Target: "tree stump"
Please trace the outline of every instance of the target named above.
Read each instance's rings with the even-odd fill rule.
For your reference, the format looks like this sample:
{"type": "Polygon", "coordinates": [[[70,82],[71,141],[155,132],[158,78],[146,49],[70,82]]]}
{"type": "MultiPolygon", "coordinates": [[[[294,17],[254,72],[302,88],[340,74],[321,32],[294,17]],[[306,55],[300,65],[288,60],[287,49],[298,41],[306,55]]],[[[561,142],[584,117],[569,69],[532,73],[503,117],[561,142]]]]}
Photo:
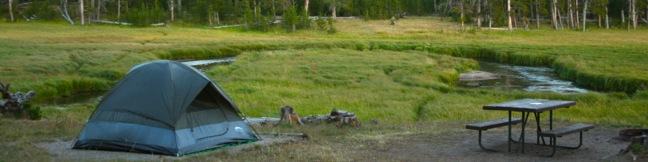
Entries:
{"type": "Polygon", "coordinates": [[[291,125],[294,124],[303,125],[303,123],[297,113],[294,112],[294,108],[293,108],[290,106],[285,106],[280,109],[280,111],[281,117],[279,122],[277,124],[286,123],[286,122],[291,125]]]}

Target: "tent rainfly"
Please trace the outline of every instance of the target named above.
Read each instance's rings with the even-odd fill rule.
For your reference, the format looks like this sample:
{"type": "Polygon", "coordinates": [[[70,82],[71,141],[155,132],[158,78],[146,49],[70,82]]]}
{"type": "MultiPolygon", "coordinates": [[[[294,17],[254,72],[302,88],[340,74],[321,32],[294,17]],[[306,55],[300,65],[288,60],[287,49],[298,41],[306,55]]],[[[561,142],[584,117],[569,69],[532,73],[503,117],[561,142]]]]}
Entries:
{"type": "Polygon", "coordinates": [[[232,144],[256,141],[260,139],[252,128],[245,122],[242,114],[216,83],[197,70],[181,63],[163,60],[150,62],[135,66],[101,101],[81,132],[73,149],[89,149],[136,152],[180,156],[232,144]]]}

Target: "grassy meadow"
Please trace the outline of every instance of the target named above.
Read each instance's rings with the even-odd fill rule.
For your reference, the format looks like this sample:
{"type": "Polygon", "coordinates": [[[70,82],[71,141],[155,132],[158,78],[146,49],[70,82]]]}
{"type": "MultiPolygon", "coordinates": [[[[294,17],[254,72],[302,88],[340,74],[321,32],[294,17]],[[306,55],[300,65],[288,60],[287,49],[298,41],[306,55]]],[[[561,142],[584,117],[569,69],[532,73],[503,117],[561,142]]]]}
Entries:
{"type": "MultiPolygon", "coordinates": [[[[13,161],[26,158],[37,161],[49,160],[45,151],[34,146],[35,143],[60,139],[67,140],[75,138],[98,102],[96,98],[74,103],[52,104],[57,101],[92,94],[104,94],[134,65],[155,59],[201,59],[237,56],[236,62],[226,66],[217,66],[206,70],[206,74],[218,82],[248,117],[277,116],[279,107],[290,104],[303,116],[327,113],[333,108],[339,108],[357,113],[363,122],[378,121],[381,126],[369,126],[356,130],[337,130],[333,132],[351,136],[329,135],[330,127],[300,128],[298,130],[318,135],[304,147],[323,144],[312,150],[321,152],[313,157],[298,155],[297,159],[322,161],[344,153],[331,150],[328,139],[349,138],[433,127],[420,125],[434,125],[439,122],[467,122],[503,117],[503,113],[482,111],[481,105],[520,98],[539,98],[573,100],[578,102],[577,106],[560,111],[555,117],[560,121],[595,123],[611,127],[648,127],[648,30],[593,29],[587,32],[565,30],[555,31],[549,29],[506,31],[484,29],[460,31],[456,24],[430,17],[413,17],[398,21],[394,27],[384,20],[337,20],[337,34],[313,30],[286,33],[278,29],[267,33],[241,31],[240,29],[217,29],[177,26],[154,28],[136,28],[100,25],[76,26],[53,23],[0,23],[0,81],[11,83],[14,90],[35,90],[38,94],[33,104],[41,108],[44,118],[36,121],[16,120],[4,117],[0,119],[0,161],[13,161]],[[585,94],[562,94],[463,88],[456,85],[459,73],[478,69],[477,59],[520,65],[544,66],[554,68],[561,78],[572,81],[581,86],[599,91],[585,94]]],[[[285,146],[275,146],[254,154],[271,156],[280,161],[291,159],[277,155],[285,146]]],[[[225,159],[254,160],[234,155],[224,155],[225,159]]],[[[204,160],[217,155],[207,155],[204,160]]]]}

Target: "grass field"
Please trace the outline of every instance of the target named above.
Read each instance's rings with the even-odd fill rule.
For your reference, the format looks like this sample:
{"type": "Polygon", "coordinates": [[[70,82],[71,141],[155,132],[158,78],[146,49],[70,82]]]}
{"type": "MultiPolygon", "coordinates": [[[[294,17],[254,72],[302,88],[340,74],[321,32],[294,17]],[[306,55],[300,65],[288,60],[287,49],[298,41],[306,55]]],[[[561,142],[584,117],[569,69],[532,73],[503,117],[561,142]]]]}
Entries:
{"type": "MultiPolygon", "coordinates": [[[[156,59],[198,59],[237,56],[235,64],[208,69],[206,73],[219,83],[248,116],[276,116],[279,106],[293,105],[301,115],[323,114],[335,107],[356,112],[364,123],[374,119],[385,125],[346,132],[352,136],[372,135],[403,130],[399,125],[416,125],[439,122],[464,122],[495,118],[504,114],[482,112],[480,105],[520,98],[539,98],[577,100],[579,104],[572,109],[562,110],[557,118],[561,121],[586,122],[615,127],[648,127],[648,30],[637,31],[593,29],[589,32],[540,30],[519,31],[477,30],[459,31],[456,25],[434,18],[416,17],[401,20],[393,27],[386,21],[339,20],[336,24],[339,33],[329,34],[319,31],[302,31],[287,34],[278,30],[269,33],[247,32],[236,29],[214,29],[190,27],[134,28],[111,26],[71,26],[64,24],[40,23],[24,23],[12,24],[0,22],[0,81],[13,83],[15,90],[37,90],[36,104],[43,110],[44,119],[37,121],[0,119],[0,160],[35,159],[46,160],[50,158],[41,150],[34,147],[33,143],[58,139],[71,139],[76,136],[98,101],[94,100],[64,105],[46,104],[52,101],[77,97],[82,94],[107,92],[133,65],[156,59]],[[478,68],[476,58],[512,64],[546,66],[556,69],[560,76],[588,88],[602,91],[575,95],[461,88],[455,84],[459,73],[478,68]]],[[[297,159],[311,160],[326,159],[341,153],[329,150],[315,157],[302,157],[297,159]]],[[[325,139],[336,139],[337,135],[323,135],[310,144],[331,143],[325,139]]],[[[303,129],[308,132],[328,133],[318,129],[303,129]]]]}

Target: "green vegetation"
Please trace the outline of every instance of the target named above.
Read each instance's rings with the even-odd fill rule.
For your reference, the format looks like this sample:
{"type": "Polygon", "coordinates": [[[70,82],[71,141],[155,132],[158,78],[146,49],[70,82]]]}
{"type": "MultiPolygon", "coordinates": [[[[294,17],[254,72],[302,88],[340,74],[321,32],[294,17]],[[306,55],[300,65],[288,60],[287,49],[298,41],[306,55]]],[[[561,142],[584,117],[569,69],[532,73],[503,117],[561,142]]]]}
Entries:
{"type": "MultiPolygon", "coordinates": [[[[297,154],[297,159],[320,160],[342,153],[330,150],[336,144],[322,139],[345,137],[346,142],[357,142],[358,136],[375,136],[387,132],[391,133],[420,129],[430,129],[434,126],[411,126],[442,122],[463,122],[501,117],[502,113],[482,111],[480,107],[485,104],[520,98],[540,98],[574,100],[579,104],[575,107],[563,110],[555,117],[560,121],[597,123],[604,126],[643,127],[648,126],[648,108],[648,79],[647,32],[642,30],[592,30],[586,33],[570,31],[556,31],[545,29],[534,31],[517,31],[475,30],[471,32],[461,32],[456,24],[425,17],[414,17],[399,20],[393,27],[385,20],[338,19],[333,34],[316,30],[302,30],[287,34],[282,31],[270,31],[266,33],[236,29],[209,29],[192,27],[134,28],[111,26],[74,26],[52,23],[0,23],[0,81],[14,84],[14,90],[35,90],[37,94],[32,107],[34,116],[42,116],[40,121],[28,121],[0,118],[0,129],[9,131],[0,131],[1,159],[20,159],[26,157],[42,162],[49,158],[44,151],[31,144],[56,139],[70,140],[76,136],[98,102],[94,100],[62,105],[48,104],[53,101],[106,92],[136,64],[157,59],[205,59],[237,56],[237,61],[230,65],[209,69],[205,72],[219,83],[248,116],[276,116],[279,106],[293,105],[302,116],[325,113],[336,107],[355,112],[366,123],[374,119],[380,122],[379,126],[370,125],[357,131],[348,129],[325,131],[329,127],[303,128],[298,130],[317,134],[311,145],[330,144],[313,150],[322,151],[319,157],[305,157],[297,154]],[[459,88],[456,82],[459,73],[478,68],[475,58],[512,64],[553,67],[564,78],[600,92],[572,95],[459,88]]],[[[274,151],[256,150],[256,155],[268,155],[274,151]]]]}

